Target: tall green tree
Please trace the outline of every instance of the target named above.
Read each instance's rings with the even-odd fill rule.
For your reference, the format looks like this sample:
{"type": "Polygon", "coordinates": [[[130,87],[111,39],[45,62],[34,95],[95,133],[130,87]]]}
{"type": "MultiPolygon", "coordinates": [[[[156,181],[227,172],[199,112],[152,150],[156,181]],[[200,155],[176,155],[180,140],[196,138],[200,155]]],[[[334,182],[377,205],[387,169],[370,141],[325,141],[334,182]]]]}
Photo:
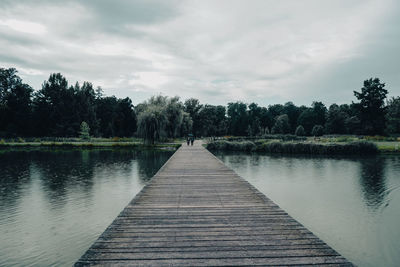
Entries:
{"type": "Polygon", "coordinates": [[[126,98],[117,100],[116,113],[114,121],[115,135],[121,137],[128,137],[133,136],[137,129],[137,119],[136,114],[134,110],[134,107],[130,98],[126,97],[126,98]]]}
{"type": "Polygon", "coordinates": [[[312,104],[312,110],[314,114],[315,120],[315,125],[325,125],[326,119],[327,108],[326,107],[322,102],[314,101],[312,104]]]}
{"type": "Polygon", "coordinates": [[[28,84],[24,84],[21,79],[17,74],[17,70],[13,68],[7,69],[0,68],[0,135],[9,136],[17,135],[20,136],[26,136],[31,134],[30,130],[32,113],[31,98],[33,90],[28,84]]]}
{"type": "Polygon", "coordinates": [[[109,137],[116,136],[116,133],[114,125],[115,123],[115,119],[117,116],[117,111],[118,99],[114,96],[110,96],[112,97],[104,97],[96,100],[97,105],[96,114],[99,121],[99,135],[103,137],[109,137]]]}
{"type": "Polygon", "coordinates": [[[327,110],[324,104],[321,102],[314,101],[312,104],[311,108],[300,107],[300,110],[303,110],[299,116],[297,120],[297,125],[301,125],[303,126],[305,130],[307,135],[310,135],[313,127],[316,125],[324,125],[326,120],[326,114],[327,110]]]}
{"type": "Polygon", "coordinates": [[[225,134],[227,129],[225,113],[227,112],[224,106],[217,106],[205,104],[201,109],[199,113],[200,122],[201,128],[201,136],[220,136],[225,134]]]}
{"type": "Polygon", "coordinates": [[[332,104],[329,108],[327,114],[325,129],[326,133],[333,134],[345,134],[346,132],[346,128],[345,123],[347,118],[349,117],[346,112],[342,111],[340,107],[336,104],[332,104]]]}
{"type": "Polygon", "coordinates": [[[136,132],[137,126],[137,116],[130,98],[119,99],[114,96],[109,97],[104,97],[96,100],[96,117],[98,121],[99,127],[98,131],[100,136],[107,137],[117,136],[122,137],[127,137],[131,136],[136,132]]]}
{"type": "Polygon", "coordinates": [[[387,104],[386,125],[386,131],[390,134],[399,134],[400,132],[400,97],[392,97],[392,98],[388,100],[387,104]]]}
{"type": "Polygon", "coordinates": [[[272,118],[275,118],[280,115],[284,114],[283,112],[284,108],[283,105],[279,104],[273,104],[275,105],[270,105],[268,108],[269,113],[271,114],[272,118]]]}
{"type": "Polygon", "coordinates": [[[273,127],[274,120],[268,109],[269,108],[263,107],[261,108],[260,117],[260,123],[261,129],[263,134],[268,134],[270,129],[273,127]]]}
{"type": "Polygon", "coordinates": [[[249,124],[247,110],[247,106],[245,103],[238,101],[239,102],[232,103],[228,103],[228,107],[227,111],[229,128],[229,133],[233,135],[239,136],[243,136],[247,135],[247,129],[249,124]]]}
{"type": "Polygon", "coordinates": [[[284,104],[282,112],[284,113],[282,114],[287,114],[289,121],[290,129],[290,133],[294,134],[297,125],[297,121],[301,111],[298,107],[291,102],[288,102],[284,104]]]}
{"type": "Polygon", "coordinates": [[[194,135],[199,136],[201,135],[202,126],[200,120],[199,113],[203,106],[204,105],[201,105],[199,100],[194,98],[189,98],[191,99],[187,99],[184,103],[184,111],[188,113],[190,116],[192,120],[192,129],[194,135]]]}
{"type": "Polygon", "coordinates": [[[255,103],[252,103],[248,106],[249,122],[250,131],[247,132],[251,132],[251,135],[259,135],[263,133],[263,128],[261,125],[262,108],[260,107],[255,103]]]}
{"type": "Polygon", "coordinates": [[[385,88],[385,83],[380,82],[379,78],[371,78],[364,81],[363,87],[361,88],[361,92],[354,91],[354,95],[359,101],[357,105],[359,111],[362,130],[363,134],[383,134],[385,127],[385,102],[386,96],[388,92],[385,88]]]}
{"type": "Polygon", "coordinates": [[[97,117],[97,106],[96,93],[93,87],[92,83],[85,81],[81,87],[76,83],[74,90],[74,99],[73,108],[75,115],[74,121],[71,126],[76,127],[78,126],[80,121],[85,121],[89,126],[91,130],[92,135],[97,136],[99,135],[99,121],[97,117]]]}
{"type": "Polygon", "coordinates": [[[37,125],[36,130],[37,130],[36,134],[40,136],[76,136],[77,128],[80,124],[74,125],[74,107],[71,108],[71,103],[74,103],[74,87],[68,87],[68,83],[65,77],[59,73],[52,73],[48,80],[43,82],[42,89],[35,93],[34,103],[34,114],[37,125]]]}
{"type": "Polygon", "coordinates": [[[313,108],[307,108],[301,113],[297,121],[297,124],[303,126],[307,136],[311,134],[311,131],[314,125],[316,125],[316,118],[315,114],[312,109],[313,108]]]}

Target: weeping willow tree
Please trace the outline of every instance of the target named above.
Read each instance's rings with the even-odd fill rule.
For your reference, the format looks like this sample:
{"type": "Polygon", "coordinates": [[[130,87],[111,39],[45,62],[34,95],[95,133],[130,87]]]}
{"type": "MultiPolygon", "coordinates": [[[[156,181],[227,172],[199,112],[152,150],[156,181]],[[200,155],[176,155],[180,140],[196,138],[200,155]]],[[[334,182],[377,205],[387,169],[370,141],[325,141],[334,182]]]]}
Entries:
{"type": "Polygon", "coordinates": [[[174,97],[170,98],[165,96],[158,95],[150,98],[149,100],[137,105],[136,110],[138,113],[137,127],[139,136],[143,138],[145,143],[150,144],[154,144],[154,142],[164,138],[175,138],[181,136],[185,136],[192,131],[192,120],[189,114],[184,111],[184,107],[181,101],[179,101],[179,97],[174,97]]]}
{"type": "Polygon", "coordinates": [[[138,133],[143,139],[145,144],[153,144],[161,139],[166,136],[165,128],[168,122],[164,109],[160,106],[153,105],[149,105],[138,115],[138,133]]]}

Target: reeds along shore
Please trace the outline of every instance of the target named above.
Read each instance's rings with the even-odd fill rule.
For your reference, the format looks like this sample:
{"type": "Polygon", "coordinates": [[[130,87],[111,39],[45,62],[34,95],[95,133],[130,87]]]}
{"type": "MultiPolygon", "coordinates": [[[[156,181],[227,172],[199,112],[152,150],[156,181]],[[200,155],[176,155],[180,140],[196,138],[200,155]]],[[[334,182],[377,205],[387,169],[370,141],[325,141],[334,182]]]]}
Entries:
{"type": "Polygon", "coordinates": [[[8,140],[0,139],[0,148],[7,148],[11,149],[16,148],[56,147],[75,148],[101,148],[124,147],[134,149],[176,149],[180,147],[180,142],[175,142],[171,141],[167,142],[161,142],[151,145],[143,143],[143,140],[136,138],[92,138],[88,140],[83,140],[79,138],[44,137],[42,138],[24,138],[26,139],[18,138],[10,139],[8,140]]]}
{"type": "Polygon", "coordinates": [[[295,154],[333,155],[367,154],[376,154],[379,152],[378,148],[374,143],[363,141],[358,141],[341,144],[337,143],[325,144],[309,142],[289,141],[291,142],[279,141],[269,141],[265,142],[259,141],[254,142],[250,141],[232,141],[220,140],[207,143],[207,149],[211,150],[234,151],[255,151],[272,153],[295,154]]]}

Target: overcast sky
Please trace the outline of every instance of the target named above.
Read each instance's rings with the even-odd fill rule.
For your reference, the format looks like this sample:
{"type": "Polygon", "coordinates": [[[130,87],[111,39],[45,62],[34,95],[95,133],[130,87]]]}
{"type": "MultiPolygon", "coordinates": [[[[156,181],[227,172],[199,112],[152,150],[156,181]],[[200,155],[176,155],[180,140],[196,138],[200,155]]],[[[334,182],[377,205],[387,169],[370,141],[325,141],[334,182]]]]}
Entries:
{"type": "Polygon", "coordinates": [[[183,100],[190,97],[198,98],[202,103],[223,104],[238,100],[265,105],[292,101],[296,104],[310,105],[313,100],[320,100],[328,105],[334,102],[349,103],[354,100],[353,91],[361,89],[363,80],[372,77],[378,77],[386,83],[391,96],[400,96],[400,1],[393,0],[273,1],[174,1],[90,0],[74,1],[40,0],[36,1],[0,0],[0,68],[17,67],[22,78],[36,89],[40,89],[43,81],[53,72],[61,72],[71,83],[87,81],[102,87],[106,95],[129,96],[135,104],[157,93],[170,96],[179,95],[183,100]]]}

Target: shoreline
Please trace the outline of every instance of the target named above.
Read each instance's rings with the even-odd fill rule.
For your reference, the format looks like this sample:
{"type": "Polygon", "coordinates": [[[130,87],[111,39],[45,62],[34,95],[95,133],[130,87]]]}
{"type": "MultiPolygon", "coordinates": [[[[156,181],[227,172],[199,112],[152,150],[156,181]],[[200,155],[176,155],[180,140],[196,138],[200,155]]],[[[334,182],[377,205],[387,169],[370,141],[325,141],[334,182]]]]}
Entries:
{"type": "Polygon", "coordinates": [[[177,149],[182,145],[179,143],[158,143],[153,145],[149,145],[141,143],[135,142],[45,142],[20,142],[0,143],[0,150],[3,149],[31,148],[77,148],[77,149],[81,148],[85,149],[96,148],[123,148],[146,149],[163,149],[161,150],[170,149],[177,149]]]}
{"type": "Polygon", "coordinates": [[[371,154],[369,155],[378,154],[400,154],[400,146],[399,142],[394,142],[390,146],[386,141],[384,145],[377,142],[357,141],[353,142],[333,142],[327,143],[304,141],[279,141],[277,140],[260,142],[244,141],[235,141],[219,140],[210,142],[205,145],[208,150],[213,151],[236,151],[259,152],[264,152],[274,154],[297,154],[320,155],[350,155],[371,154]]]}

